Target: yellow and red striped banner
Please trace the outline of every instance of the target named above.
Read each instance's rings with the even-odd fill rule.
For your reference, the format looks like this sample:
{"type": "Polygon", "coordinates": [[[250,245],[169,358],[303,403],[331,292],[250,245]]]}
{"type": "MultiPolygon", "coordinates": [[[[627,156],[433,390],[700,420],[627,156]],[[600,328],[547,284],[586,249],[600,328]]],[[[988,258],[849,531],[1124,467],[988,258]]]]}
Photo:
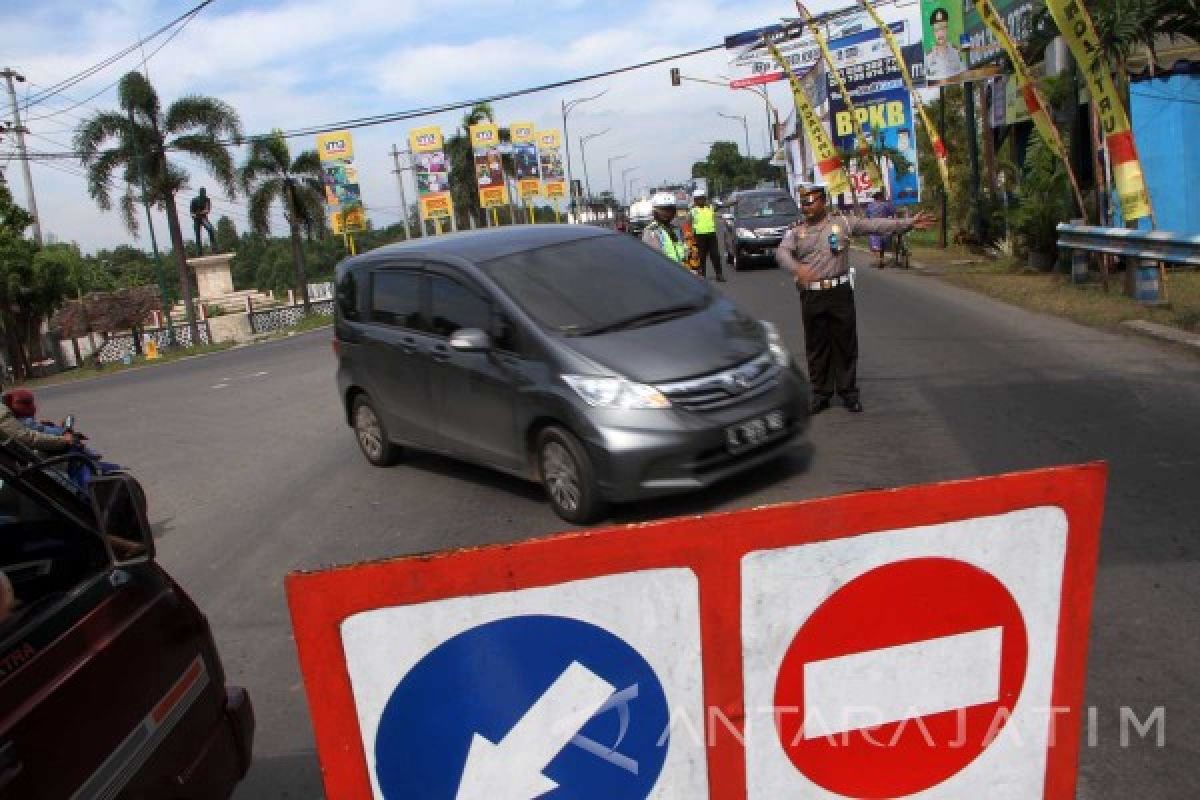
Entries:
{"type": "Polygon", "coordinates": [[[861,164],[865,167],[873,189],[879,189],[884,185],[879,165],[870,155],[870,145],[864,133],[861,120],[848,90],[835,61],[817,24],[802,3],[796,2],[797,9],[804,15],[810,31],[813,35],[821,51],[828,68],[836,83],[843,101],[850,114],[861,164]]]}
{"type": "Polygon", "coordinates": [[[929,118],[923,103],[912,82],[908,67],[904,60],[902,51],[889,27],[881,18],[868,0],[859,0],[860,4],[871,16],[889,47],[899,67],[906,86],[912,98],[912,102],[920,116],[925,130],[929,136],[932,150],[936,158],[938,169],[944,189],[949,194],[950,188],[947,150],[938,130],[934,126],[929,118]]]}
{"type": "Polygon", "coordinates": [[[833,145],[828,132],[817,115],[799,80],[787,60],[773,43],[767,42],[766,45],[773,58],[777,61],[785,73],[791,86],[798,117],[803,124],[817,161],[817,166],[831,196],[839,195],[850,191],[850,184],[840,157],[833,145]]]}
{"type": "Polygon", "coordinates": [[[1108,61],[1105,57],[1093,22],[1087,10],[1079,0],[1047,0],[1047,6],[1060,31],[1080,66],[1086,80],[1090,96],[1099,116],[1116,184],[1122,215],[1126,221],[1153,215],[1152,209],[1128,116],[1113,81],[1108,61]]]}

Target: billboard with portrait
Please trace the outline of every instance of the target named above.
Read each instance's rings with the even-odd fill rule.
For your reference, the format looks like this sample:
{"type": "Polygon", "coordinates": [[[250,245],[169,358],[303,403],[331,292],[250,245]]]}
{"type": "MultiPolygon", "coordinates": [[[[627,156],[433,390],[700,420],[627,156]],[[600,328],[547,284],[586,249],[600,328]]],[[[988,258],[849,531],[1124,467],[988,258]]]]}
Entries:
{"type": "Polygon", "coordinates": [[[532,122],[515,122],[510,124],[510,137],[512,144],[512,152],[519,194],[522,200],[528,200],[541,194],[541,173],[538,154],[536,131],[532,122]]]}
{"type": "Polygon", "coordinates": [[[444,148],[444,141],[440,128],[435,125],[410,130],[409,137],[421,215],[424,219],[447,218],[453,213],[449,181],[449,167],[444,148]]]}
{"type": "Polygon", "coordinates": [[[565,175],[561,150],[562,140],[560,132],[556,129],[549,129],[537,131],[537,144],[540,174],[544,184],[545,195],[550,198],[561,198],[566,196],[566,188],[565,175]]]}
{"type": "Polygon", "coordinates": [[[317,150],[321,164],[326,204],[332,214],[339,214],[344,233],[365,230],[365,215],[357,169],[354,163],[354,153],[352,137],[349,131],[337,131],[316,135],[317,150]]]}
{"type": "Polygon", "coordinates": [[[486,209],[505,205],[509,202],[500,149],[499,128],[493,123],[481,123],[469,127],[469,134],[473,152],[474,173],[478,189],[481,207],[486,209]]]}

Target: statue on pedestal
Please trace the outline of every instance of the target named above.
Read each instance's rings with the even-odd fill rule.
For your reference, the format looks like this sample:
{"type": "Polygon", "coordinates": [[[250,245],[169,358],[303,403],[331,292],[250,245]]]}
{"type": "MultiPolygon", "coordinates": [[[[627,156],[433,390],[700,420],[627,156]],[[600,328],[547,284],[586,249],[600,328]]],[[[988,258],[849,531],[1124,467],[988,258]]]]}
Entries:
{"type": "Polygon", "coordinates": [[[206,194],[206,188],[200,187],[198,195],[190,202],[190,212],[193,220],[197,251],[197,255],[203,255],[202,239],[201,232],[202,228],[207,230],[210,240],[211,252],[216,253],[215,238],[215,228],[208,219],[212,206],[211,200],[206,194]]]}

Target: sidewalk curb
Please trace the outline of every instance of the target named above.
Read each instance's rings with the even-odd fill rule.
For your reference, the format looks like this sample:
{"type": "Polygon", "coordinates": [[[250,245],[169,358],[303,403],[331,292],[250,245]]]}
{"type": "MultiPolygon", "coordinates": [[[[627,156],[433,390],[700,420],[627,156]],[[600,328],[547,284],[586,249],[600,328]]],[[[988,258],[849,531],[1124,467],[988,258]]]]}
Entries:
{"type": "Polygon", "coordinates": [[[1128,320],[1121,322],[1122,326],[1130,329],[1142,335],[1190,347],[1200,351],[1200,334],[1191,333],[1180,329],[1145,320],[1128,320]]]}

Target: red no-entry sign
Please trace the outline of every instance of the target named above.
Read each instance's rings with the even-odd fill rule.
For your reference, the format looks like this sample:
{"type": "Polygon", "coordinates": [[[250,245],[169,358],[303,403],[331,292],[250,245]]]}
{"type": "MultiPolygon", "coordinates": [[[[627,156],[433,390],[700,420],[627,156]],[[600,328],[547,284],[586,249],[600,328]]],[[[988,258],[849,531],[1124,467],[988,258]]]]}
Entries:
{"type": "Polygon", "coordinates": [[[1103,465],[1088,465],[847,496],[290,575],[287,588],[328,797],[343,798],[527,796],[555,785],[574,796],[611,798],[669,796],[750,800],[920,797],[924,800],[1074,800],[1090,610],[1105,480],[1103,465]]]}

